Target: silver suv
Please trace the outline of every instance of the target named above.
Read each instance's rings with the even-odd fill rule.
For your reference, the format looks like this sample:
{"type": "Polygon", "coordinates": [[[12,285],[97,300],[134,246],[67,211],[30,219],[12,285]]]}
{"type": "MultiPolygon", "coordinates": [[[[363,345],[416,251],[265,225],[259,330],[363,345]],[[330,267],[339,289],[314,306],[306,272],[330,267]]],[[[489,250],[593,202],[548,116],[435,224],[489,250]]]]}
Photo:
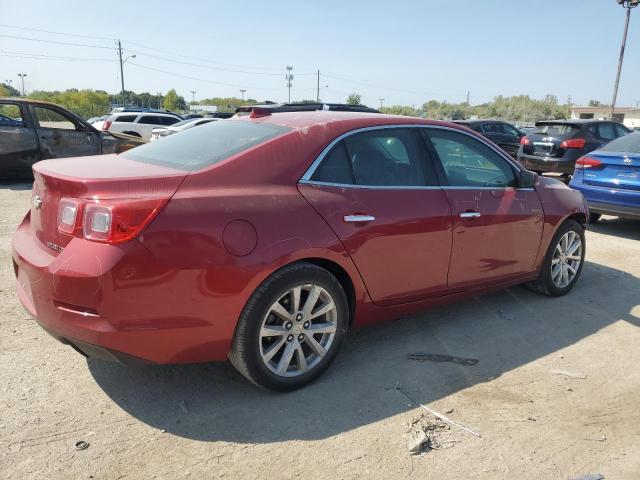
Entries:
{"type": "Polygon", "coordinates": [[[139,137],[147,141],[150,139],[153,128],[169,126],[182,121],[180,117],[171,113],[143,112],[130,112],[124,111],[113,113],[109,118],[105,120],[102,126],[102,130],[114,133],[120,133],[139,137]]]}

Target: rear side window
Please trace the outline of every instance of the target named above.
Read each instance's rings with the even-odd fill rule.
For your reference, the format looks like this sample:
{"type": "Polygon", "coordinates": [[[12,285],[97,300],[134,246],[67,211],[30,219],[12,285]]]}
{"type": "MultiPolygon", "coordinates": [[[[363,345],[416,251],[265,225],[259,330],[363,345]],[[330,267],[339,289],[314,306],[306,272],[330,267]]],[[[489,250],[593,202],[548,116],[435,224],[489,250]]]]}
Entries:
{"type": "Polygon", "coordinates": [[[241,152],[292,130],[286,127],[265,123],[256,123],[248,121],[221,121],[209,123],[198,128],[187,129],[179,135],[172,135],[167,137],[160,142],[152,142],[130,150],[122,154],[125,158],[145,163],[164,166],[187,171],[195,171],[215,164],[233,155],[241,152]]]}
{"type": "Polygon", "coordinates": [[[119,123],[129,123],[134,122],[137,117],[137,115],[125,115],[123,116],[117,116],[114,118],[114,122],[119,123]]]}
{"type": "MultiPolygon", "coordinates": [[[[367,186],[427,186],[427,177],[424,171],[424,160],[425,155],[418,133],[413,129],[393,128],[395,129],[383,129],[353,134],[337,144],[325,158],[312,177],[312,180],[333,183],[367,186]]],[[[430,174],[429,179],[432,185],[436,183],[435,174],[430,174]]]]}
{"type": "Polygon", "coordinates": [[[632,153],[640,153],[640,132],[634,132],[620,137],[605,145],[598,150],[605,151],[625,153],[625,152],[632,153]]]}
{"type": "Polygon", "coordinates": [[[499,124],[495,123],[486,123],[482,125],[483,132],[486,133],[492,133],[494,134],[501,133],[500,131],[499,124]]]}
{"type": "Polygon", "coordinates": [[[605,141],[609,141],[614,139],[618,137],[613,123],[601,123],[598,127],[598,137],[605,141]]]}
{"type": "Polygon", "coordinates": [[[159,117],[159,120],[162,125],[168,126],[173,125],[180,122],[180,120],[174,117],[170,117],[166,116],[168,117],[159,117]]]}

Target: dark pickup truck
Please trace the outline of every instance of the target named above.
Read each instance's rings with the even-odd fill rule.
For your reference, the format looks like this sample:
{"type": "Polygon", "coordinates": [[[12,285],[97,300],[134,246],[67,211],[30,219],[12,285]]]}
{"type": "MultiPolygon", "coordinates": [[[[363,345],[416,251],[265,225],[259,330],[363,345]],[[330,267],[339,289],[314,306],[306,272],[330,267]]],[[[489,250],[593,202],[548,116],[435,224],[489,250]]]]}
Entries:
{"type": "Polygon", "coordinates": [[[52,103],[20,98],[0,98],[0,178],[32,178],[32,165],[40,160],[58,158],[115,153],[119,153],[144,143],[141,139],[99,131],[65,108],[52,103]]]}

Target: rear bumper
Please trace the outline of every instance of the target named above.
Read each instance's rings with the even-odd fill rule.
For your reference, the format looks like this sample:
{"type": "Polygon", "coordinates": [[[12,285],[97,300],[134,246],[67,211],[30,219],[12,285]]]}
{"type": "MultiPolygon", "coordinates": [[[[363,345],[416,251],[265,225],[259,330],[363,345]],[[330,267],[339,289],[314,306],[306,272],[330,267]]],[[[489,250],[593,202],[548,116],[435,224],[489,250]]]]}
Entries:
{"type": "Polygon", "coordinates": [[[13,239],[12,254],[17,281],[16,288],[18,297],[25,308],[48,333],[86,355],[118,361],[128,364],[153,363],[183,363],[224,360],[228,353],[237,317],[223,321],[215,316],[216,299],[202,291],[199,271],[170,269],[158,263],[146,248],[135,240],[122,245],[107,245],[74,238],[61,253],[57,254],[42,244],[30,233],[28,217],[18,229],[13,239]]]}
{"type": "Polygon", "coordinates": [[[545,172],[551,172],[567,174],[573,174],[575,167],[575,159],[568,159],[552,157],[543,157],[519,153],[517,157],[518,161],[526,168],[529,170],[545,172]]]}
{"type": "Polygon", "coordinates": [[[589,207],[589,211],[593,213],[606,214],[628,218],[640,218],[640,191],[613,189],[592,186],[584,184],[579,177],[574,177],[570,185],[570,187],[581,192],[586,200],[589,207]]]}

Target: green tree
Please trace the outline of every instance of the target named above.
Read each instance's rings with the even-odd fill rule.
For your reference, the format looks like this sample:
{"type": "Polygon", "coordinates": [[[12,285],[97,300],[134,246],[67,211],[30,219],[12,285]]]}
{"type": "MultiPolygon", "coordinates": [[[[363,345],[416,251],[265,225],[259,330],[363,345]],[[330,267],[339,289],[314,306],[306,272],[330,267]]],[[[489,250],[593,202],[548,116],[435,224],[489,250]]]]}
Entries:
{"type": "Polygon", "coordinates": [[[361,105],[361,95],[357,93],[353,93],[349,94],[346,100],[346,103],[350,105],[361,105]]]}
{"type": "Polygon", "coordinates": [[[185,110],[187,109],[187,105],[183,97],[178,95],[175,89],[171,89],[166,94],[163,99],[163,108],[165,109],[174,111],[185,110]]]}
{"type": "Polygon", "coordinates": [[[4,83],[0,83],[0,96],[1,96],[9,97],[20,96],[20,92],[9,84],[2,82],[4,83]]]}

